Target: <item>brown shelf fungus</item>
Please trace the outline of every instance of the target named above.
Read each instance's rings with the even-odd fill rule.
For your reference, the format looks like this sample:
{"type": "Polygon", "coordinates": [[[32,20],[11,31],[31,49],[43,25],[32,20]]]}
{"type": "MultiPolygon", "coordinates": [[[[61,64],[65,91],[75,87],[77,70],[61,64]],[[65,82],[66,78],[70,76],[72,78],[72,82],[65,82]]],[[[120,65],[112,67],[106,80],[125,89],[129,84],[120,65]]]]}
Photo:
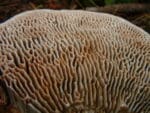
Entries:
{"type": "Polygon", "coordinates": [[[109,14],[80,11],[72,11],[64,10],[60,11],[50,10],[36,10],[32,11],[28,11],[18,15],[5,22],[0,25],[0,103],[0,109],[7,109],[11,106],[16,109],[8,112],[17,113],[150,113],[150,35],[138,27],[123,19],[109,14]]]}

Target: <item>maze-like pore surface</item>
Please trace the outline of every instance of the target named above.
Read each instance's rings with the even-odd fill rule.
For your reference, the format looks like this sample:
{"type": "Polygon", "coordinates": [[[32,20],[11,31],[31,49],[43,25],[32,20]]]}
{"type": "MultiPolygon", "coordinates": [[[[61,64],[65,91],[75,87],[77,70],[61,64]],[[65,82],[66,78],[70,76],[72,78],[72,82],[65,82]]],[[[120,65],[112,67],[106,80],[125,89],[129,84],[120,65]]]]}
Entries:
{"type": "Polygon", "coordinates": [[[18,15],[0,25],[0,66],[1,74],[0,79],[5,82],[8,89],[13,92],[14,96],[24,103],[19,109],[26,109],[22,113],[30,113],[26,107],[29,107],[31,113],[150,113],[150,35],[141,29],[122,19],[108,14],[87,12],[83,11],[64,11],[42,10],[37,10],[35,11],[29,11],[18,15]]]}

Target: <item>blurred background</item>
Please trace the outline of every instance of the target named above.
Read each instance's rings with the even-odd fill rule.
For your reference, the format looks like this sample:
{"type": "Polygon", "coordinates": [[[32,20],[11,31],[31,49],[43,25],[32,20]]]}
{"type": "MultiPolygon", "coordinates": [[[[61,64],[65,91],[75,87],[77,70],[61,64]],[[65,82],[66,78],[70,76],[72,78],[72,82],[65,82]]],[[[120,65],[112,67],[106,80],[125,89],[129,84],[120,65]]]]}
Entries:
{"type": "Polygon", "coordinates": [[[115,15],[120,16],[128,20],[134,24],[135,24],[150,33],[150,0],[0,0],[0,23],[4,22],[5,21],[15,15],[22,12],[27,10],[38,9],[56,9],[60,10],[61,9],[65,9],[74,10],[79,9],[97,12],[103,12],[110,13],[115,15]]]}

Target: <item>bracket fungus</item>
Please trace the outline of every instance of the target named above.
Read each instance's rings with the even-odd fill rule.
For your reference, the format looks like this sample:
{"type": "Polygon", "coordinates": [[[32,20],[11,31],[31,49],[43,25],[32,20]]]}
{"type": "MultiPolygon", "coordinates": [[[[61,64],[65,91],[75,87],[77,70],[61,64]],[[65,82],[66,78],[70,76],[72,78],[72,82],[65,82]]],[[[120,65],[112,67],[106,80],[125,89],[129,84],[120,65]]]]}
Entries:
{"type": "Polygon", "coordinates": [[[0,86],[1,95],[0,102],[0,108],[2,108],[2,102],[6,108],[6,106],[14,106],[22,113],[150,113],[150,36],[148,33],[127,21],[121,18],[109,14],[80,11],[72,11],[64,10],[60,11],[50,10],[35,10],[33,11],[28,11],[20,14],[1,24],[0,25],[0,83],[6,84],[0,86]],[[3,95],[8,93],[8,95],[3,95]]]}

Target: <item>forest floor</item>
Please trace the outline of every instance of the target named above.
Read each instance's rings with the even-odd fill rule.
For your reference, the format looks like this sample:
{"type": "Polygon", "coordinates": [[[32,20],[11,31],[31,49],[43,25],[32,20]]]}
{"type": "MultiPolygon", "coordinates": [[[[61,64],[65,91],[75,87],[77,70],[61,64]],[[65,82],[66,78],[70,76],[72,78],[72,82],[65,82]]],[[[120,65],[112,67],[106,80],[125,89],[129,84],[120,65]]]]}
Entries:
{"type": "Polygon", "coordinates": [[[38,9],[76,9],[80,9],[97,12],[103,12],[110,13],[115,15],[120,16],[128,20],[134,24],[142,28],[148,32],[150,33],[150,4],[141,4],[137,3],[131,4],[123,4],[109,5],[105,6],[104,3],[100,4],[101,6],[96,5],[94,6],[86,6],[83,4],[82,4],[76,0],[72,0],[72,2],[67,2],[67,0],[61,0],[60,2],[56,2],[56,0],[0,0],[0,23],[4,22],[5,21],[11,17],[17,14],[27,10],[38,9]]]}

